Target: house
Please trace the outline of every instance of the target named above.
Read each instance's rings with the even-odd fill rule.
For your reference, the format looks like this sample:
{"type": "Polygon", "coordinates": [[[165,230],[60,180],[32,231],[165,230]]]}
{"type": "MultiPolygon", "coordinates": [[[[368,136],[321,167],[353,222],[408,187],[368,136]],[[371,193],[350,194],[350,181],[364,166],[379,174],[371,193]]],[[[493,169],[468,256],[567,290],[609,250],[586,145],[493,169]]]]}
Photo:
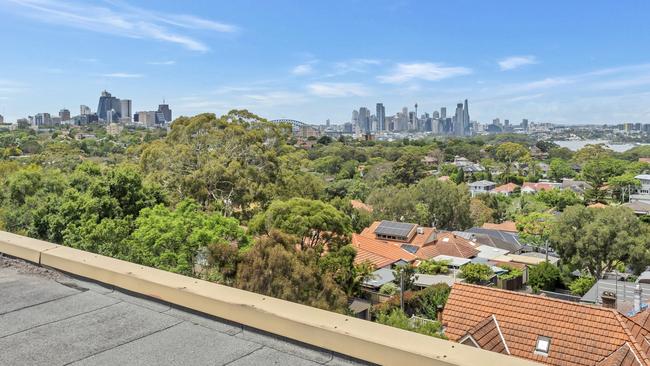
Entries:
{"type": "Polygon", "coordinates": [[[630,195],[630,201],[636,201],[650,204],[650,174],[642,174],[635,176],[635,180],[636,179],[640,181],[640,186],[635,188],[634,193],[630,195]]]}
{"type": "Polygon", "coordinates": [[[557,188],[556,184],[551,183],[547,182],[542,182],[534,183],[530,182],[526,182],[522,184],[521,193],[535,193],[544,190],[551,190],[557,188]]]}
{"type": "Polygon", "coordinates": [[[357,252],[355,259],[355,264],[360,264],[364,262],[369,262],[376,268],[382,268],[390,266],[401,261],[408,263],[414,262],[417,258],[414,254],[403,249],[399,246],[384,241],[371,239],[358,234],[353,234],[352,239],[352,245],[356,248],[357,252]]]}
{"type": "Polygon", "coordinates": [[[612,309],[587,305],[540,296],[462,283],[454,283],[442,315],[442,321],[446,336],[451,340],[462,344],[550,365],[562,366],[567,365],[591,366],[610,365],[650,365],[648,354],[650,331],[639,319],[629,318],[612,309]]]}
{"type": "Polygon", "coordinates": [[[453,164],[458,168],[460,168],[466,173],[470,173],[481,172],[486,171],[484,167],[477,163],[472,162],[466,158],[457,156],[455,156],[453,164]]]}
{"type": "Polygon", "coordinates": [[[496,188],[496,183],[490,181],[484,180],[479,180],[481,181],[472,182],[468,184],[471,195],[474,196],[479,194],[488,193],[494,189],[496,188]]]}
{"type": "Polygon", "coordinates": [[[442,255],[460,258],[471,258],[476,256],[479,252],[475,245],[466,239],[449,232],[440,232],[433,241],[425,244],[418,249],[414,254],[420,259],[432,259],[442,255]]]}
{"type": "Polygon", "coordinates": [[[497,194],[501,194],[507,196],[511,196],[519,187],[519,185],[512,183],[506,183],[508,184],[501,185],[494,188],[490,193],[497,194]]]}
{"type": "Polygon", "coordinates": [[[646,215],[650,214],[650,203],[646,203],[641,201],[632,201],[634,202],[629,202],[622,205],[622,206],[627,207],[631,209],[638,215],[646,215]]]}
{"type": "Polygon", "coordinates": [[[359,200],[350,200],[350,203],[354,209],[371,213],[373,212],[373,207],[370,205],[366,204],[359,200]]]}
{"type": "Polygon", "coordinates": [[[514,232],[474,227],[465,231],[473,235],[472,241],[473,241],[479,244],[489,245],[501,249],[505,249],[514,254],[520,253],[523,249],[524,245],[519,239],[518,234],[514,232]]]}
{"type": "Polygon", "coordinates": [[[649,163],[650,165],[650,157],[640,157],[638,160],[638,162],[645,163],[649,163]]]}
{"type": "Polygon", "coordinates": [[[560,189],[564,190],[567,189],[571,190],[577,194],[584,195],[585,191],[593,188],[592,185],[584,181],[575,180],[566,178],[563,178],[561,184],[560,189]]]}

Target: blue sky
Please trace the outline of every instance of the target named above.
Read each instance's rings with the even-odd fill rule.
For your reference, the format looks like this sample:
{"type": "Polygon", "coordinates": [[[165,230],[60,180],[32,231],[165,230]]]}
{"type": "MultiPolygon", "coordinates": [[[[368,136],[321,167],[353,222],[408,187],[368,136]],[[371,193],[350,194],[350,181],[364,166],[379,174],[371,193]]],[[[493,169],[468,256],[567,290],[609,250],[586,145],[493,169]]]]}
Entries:
{"type": "Polygon", "coordinates": [[[290,118],[320,124],[328,117],[335,123],[349,120],[353,108],[384,102],[388,115],[417,102],[421,111],[432,111],[469,98],[471,118],[485,123],[496,117],[562,123],[605,123],[638,122],[650,123],[650,5],[649,1],[332,1],[229,1],[39,0],[0,0],[0,113],[10,120],[40,112],[55,113],[64,106],[76,114],[81,103],[96,109],[100,92],[105,88],[118,97],[132,99],[134,111],[153,109],[165,97],[177,116],[207,112],[224,113],[233,108],[246,108],[267,118],[290,118]]]}

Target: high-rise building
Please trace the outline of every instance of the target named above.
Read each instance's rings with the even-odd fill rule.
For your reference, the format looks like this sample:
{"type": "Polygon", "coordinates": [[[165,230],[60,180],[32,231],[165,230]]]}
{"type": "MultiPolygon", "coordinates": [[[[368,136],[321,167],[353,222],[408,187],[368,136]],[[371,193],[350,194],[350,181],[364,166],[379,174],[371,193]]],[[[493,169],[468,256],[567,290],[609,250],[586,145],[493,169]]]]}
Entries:
{"type": "Polygon", "coordinates": [[[51,115],[48,113],[37,113],[33,118],[33,124],[36,126],[49,126],[52,124],[51,115]]]}
{"type": "Polygon", "coordinates": [[[146,127],[152,127],[155,125],[156,121],[156,116],[157,112],[153,111],[140,111],[142,112],[137,112],[138,116],[138,122],[146,127]]]}
{"type": "Polygon", "coordinates": [[[172,121],[172,110],[170,109],[168,103],[167,105],[163,99],[163,104],[159,104],[157,112],[158,112],[163,114],[165,123],[171,123],[172,121]]]}
{"type": "Polygon", "coordinates": [[[352,125],[355,126],[359,123],[358,122],[359,112],[357,110],[353,110],[351,120],[352,125]]]}
{"type": "Polygon", "coordinates": [[[119,116],[120,114],[120,109],[121,107],[119,98],[114,97],[108,92],[105,89],[101,94],[98,105],[97,112],[98,118],[101,120],[108,121],[108,112],[112,110],[119,116]]]}
{"type": "Polygon", "coordinates": [[[330,127],[330,119],[327,119],[326,122],[326,127],[330,127]]]}
{"type": "Polygon", "coordinates": [[[0,124],[4,123],[4,118],[1,114],[0,117],[0,124]]]}
{"type": "Polygon", "coordinates": [[[377,127],[377,130],[381,131],[385,131],[386,129],[386,123],[385,108],[383,104],[384,103],[377,103],[376,106],[377,127]]]}
{"type": "Polygon", "coordinates": [[[121,115],[120,122],[126,123],[130,123],[131,121],[132,109],[132,101],[129,99],[122,99],[120,102],[120,107],[121,115]]]}
{"type": "Polygon", "coordinates": [[[454,124],[453,129],[454,135],[461,136],[465,135],[464,134],[464,118],[463,103],[458,103],[456,109],[455,114],[453,118],[453,122],[454,124]]]}
{"type": "Polygon", "coordinates": [[[370,131],[370,114],[369,110],[365,107],[361,107],[359,110],[358,121],[358,125],[362,133],[368,134],[370,131]]]}
{"type": "Polygon", "coordinates": [[[447,118],[446,113],[446,107],[441,107],[440,116],[440,118],[444,120],[445,119],[447,118]]]}
{"type": "Polygon", "coordinates": [[[69,110],[64,108],[59,111],[59,116],[62,122],[63,121],[68,121],[71,119],[71,115],[69,110]]]}
{"type": "Polygon", "coordinates": [[[89,115],[92,113],[91,108],[85,105],[80,105],[80,115],[84,116],[85,115],[89,115]]]}
{"type": "Polygon", "coordinates": [[[432,116],[433,119],[440,119],[441,117],[439,112],[437,111],[433,111],[432,116]]]}
{"type": "Polygon", "coordinates": [[[524,131],[528,131],[529,122],[528,119],[522,119],[521,127],[524,131]]]}

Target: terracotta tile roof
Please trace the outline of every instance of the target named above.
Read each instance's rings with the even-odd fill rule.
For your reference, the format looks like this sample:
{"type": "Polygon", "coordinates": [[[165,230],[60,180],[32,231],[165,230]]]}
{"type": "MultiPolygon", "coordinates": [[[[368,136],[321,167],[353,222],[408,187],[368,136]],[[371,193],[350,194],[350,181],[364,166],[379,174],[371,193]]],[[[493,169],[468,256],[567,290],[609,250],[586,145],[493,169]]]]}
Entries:
{"type": "Polygon", "coordinates": [[[365,262],[369,262],[376,268],[382,268],[390,265],[396,262],[397,260],[384,257],[380,255],[361,248],[357,248],[357,253],[355,257],[354,264],[360,264],[365,262]]]}
{"type": "Polygon", "coordinates": [[[449,181],[450,179],[450,177],[446,175],[444,176],[442,176],[438,177],[438,180],[441,181],[449,181]]]}
{"type": "Polygon", "coordinates": [[[353,208],[357,209],[358,210],[364,210],[369,212],[373,212],[373,207],[367,204],[366,204],[359,200],[351,200],[350,202],[353,208]]]}
{"type": "MultiPolygon", "coordinates": [[[[644,344],[649,344],[646,338],[650,332],[639,324],[614,310],[532,295],[461,283],[455,283],[443,312],[443,321],[446,336],[453,341],[459,341],[488,317],[494,315],[498,323],[508,349],[512,355],[551,365],[575,365],[594,366],[610,357],[609,362],[614,362],[615,355],[628,342],[630,350],[643,366],[650,364],[644,344]],[[547,356],[534,353],[538,336],[550,337],[550,348],[547,356]]],[[[619,363],[604,363],[608,365],[627,365],[630,358],[626,353],[619,363]]]]}
{"type": "Polygon", "coordinates": [[[469,330],[465,336],[458,342],[468,345],[478,345],[478,347],[482,349],[505,354],[510,354],[495,316],[493,315],[487,317],[473,328],[469,330]]]}
{"type": "Polygon", "coordinates": [[[598,202],[587,206],[589,208],[604,208],[608,206],[602,203],[598,202]]]}
{"type": "Polygon", "coordinates": [[[396,245],[407,244],[414,245],[420,247],[434,240],[433,235],[436,231],[436,228],[426,227],[420,227],[424,232],[421,234],[416,233],[409,242],[403,241],[395,241],[376,238],[375,231],[381,222],[379,221],[375,221],[368,227],[363,230],[359,235],[360,235],[366,238],[374,240],[378,242],[396,245]]]}
{"type": "Polygon", "coordinates": [[[526,188],[532,189],[533,190],[537,192],[537,191],[546,190],[551,190],[555,188],[555,186],[549,183],[539,182],[540,183],[525,182],[522,186],[522,190],[526,188]]]}
{"type": "Polygon", "coordinates": [[[489,223],[484,223],[482,227],[482,228],[487,229],[503,231],[516,233],[518,231],[516,227],[516,223],[512,221],[505,221],[499,224],[489,223]]]}
{"type": "Polygon", "coordinates": [[[519,187],[517,184],[512,183],[508,183],[508,184],[501,185],[496,187],[492,192],[497,193],[512,193],[515,189],[519,187]]]}
{"type": "Polygon", "coordinates": [[[617,366],[622,365],[629,366],[636,365],[640,366],[644,365],[640,361],[636,356],[636,355],[627,341],[626,343],[613,353],[609,356],[597,364],[597,366],[617,366]]]}
{"type": "Polygon", "coordinates": [[[435,241],[424,246],[417,251],[416,254],[418,258],[425,259],[433,258],[439,255],[444,255],[463,258],[470,258],[478,255],[479,251],[471,242],[461,237],[449,232],[442,233],[439,233],[435,241]]]}
{"type": "Polygon", "coordinates": [[[352,245],[360,252],[368,252],[380,257],[386,258],[392,260],[393,262],[403,260],[411,262],[417,259],[417,257],[398,246],[389,242],[384,242],[379,240],[367,238],[359,234],[353,234],[352,239],[352,245]]]}

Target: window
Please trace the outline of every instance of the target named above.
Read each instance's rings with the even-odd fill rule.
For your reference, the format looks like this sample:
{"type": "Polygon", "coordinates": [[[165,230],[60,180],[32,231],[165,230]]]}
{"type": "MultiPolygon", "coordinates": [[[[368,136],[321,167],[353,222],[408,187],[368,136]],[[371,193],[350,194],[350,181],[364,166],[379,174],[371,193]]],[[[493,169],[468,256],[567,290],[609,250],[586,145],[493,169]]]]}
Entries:
{"type": "Polygon", "coordinates": [[[539,336],[537,340],[534,354],[546,355],[544,356],[548,355],[550,347],[550,343],[551,339],[549,337],[543,336],[539,336]]]}

